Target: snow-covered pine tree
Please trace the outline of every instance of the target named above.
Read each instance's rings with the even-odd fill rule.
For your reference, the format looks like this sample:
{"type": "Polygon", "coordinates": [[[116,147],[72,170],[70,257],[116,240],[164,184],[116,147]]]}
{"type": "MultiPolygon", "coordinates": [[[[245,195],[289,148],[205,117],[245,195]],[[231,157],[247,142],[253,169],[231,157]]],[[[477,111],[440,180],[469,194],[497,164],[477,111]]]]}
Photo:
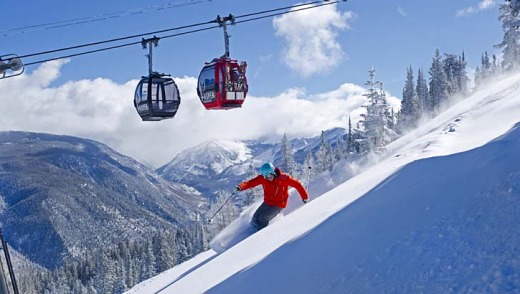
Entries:
{"type": "Polygon", "coordinates": [[[176,255],[176,243],[175,236],[170,234],[164,234],[160,232],[153,236],[154,255],[157,259],[156,266],[156,272],[159,273],[171,268],[178,263],[176,255]]]}
{"type": "Polygon", "coordinates": [[[415,86],[414,82],[413,71],[412,67],[410,65],[407,69],[407,79],[406,79],[401,102],[401,107],[399,113],[399,119],[397,128],[400,133],[413,128],[417,126],[418,121],[419,117],[419,104],[415,86]]]}
{"type": "MultiPolygon", "coordinates": [[[[443,67],[446,74],[447,80],[447,91],[448,95],[452,95],[460,93],[464,94],[467,93],[468,88],[467,84],[468,82],[468,78],[466,72],[466,62],[463,52],[461,56],[450,54],[445,54],[445,57],[443,61],[443,67]]],[[[491,69],[491,65],[488,58],[486,52],[486,57],[488,64],[489,71],[491,69]]]]}
{"type": "Polygon", "coordinates": [[[363,137],[365,138],[364,142],[362,149],[373,150],[375,146],[381,145],[380,141],[381,137],[381,131],[382,121],[377,106],[379,98],[379,94],[376,87],[380,82],[375,80],[375,70],[372,66],[369,72],[370,80],[364,83],[368,86],[368,93],[362,94],[368,99],[368,104],[363,107],[367,110],[366,114],[360,114],[363,119],[359,122],[363,127],[363,137]]]}
{"type": "Polygon", "coordinates": [[[429,96],[430,98],[429,109],[433,112],[437,111],[442,103],[448,100],[448,84],[447,77],[445,71],[443,67],[442,58],[439,49],[436,49],[435,55],[433,59],[431,67],[429,71],[430,75],[429,96]]]}
{"type": "Polygon", "coordinates": [[[393,110],[388,103],[386,95],[386,91],[384,89],[384,83],[380,83],[380,102],[381,106],[380,110],[384,121],[383,136],[383,146],[391,142],[397,138],[397,134],[395,130],[395,126],[394,115],[393,110]]]}
{"type": "Polygon", "coordinates": [[[201,214],[201,211],[197,211],[196,217],[196,221],[193,225],[193,236],[192,243],[193,251],[197,252],[201,252],[207,249],[209,245],[209,241],[207,234],[207,229],[205,225],[207,220],[203,219],[203,214],[201,214]]]}
{"type": "Polygon", "coordinates": [[[501,68],[500,63],[496,55],[494,54],[493,53],[492,60],[492,75],[496,75],[500,73],[501,72],[501,68]]]}
{"type": "Polygon", "coordinates": [[[157,274],[156,270],[157,258],[155,255],[153,248],[153,237],[151,237],[147,239],[145,247],[145,258],[146,262],[141,263],[145,264],[142,273],[143,280],[156,275],[157,274]]]}
{"type": "Polygon", "coordinates": [[[481,57],[481,62],[478,73],[479,81],[483,81],[487,79],[491,76],[492,69],[492,65],[489,58],[487,51],[483,53],[481,57]]]}
{"type": "Polygon", "coordinates": [[[281,155],[282,159],[281,170],[293,176],[297,177],[297,164],[295,160],[294,159],[293,152],[291,144],[288,139],[286,134],[284,133],[281,143],[280,148],[281,155]]]}
{"type": "Polygon", "coordinates": [[[419,112],[421,117],[424,116],[426,111],[429,110],[429,100],[430,102],[429,95],[428,86],[425,78],[423,70],[419,67],[418,72],[416,87],[416,92],[418,103],[419,112]]]}
{"type": "Polygon", "coordinates": [[[334,165],[334,161],[332,152],[332,148],[325,135],[325,131],[322,131],[320,138],[320,146],[316,154],[317,168],[319,173],[332,170],[334,165]]]}
{"type": "Polygon", "coordinates": [[[397,116],[398,118],[397,112],[396,114],[394,110],[391,106],[390,108],[389,107],[390,111],[389,113],[390,117],[388,123],[388,128],[392,130],[397,134],[395,131],[396,130],[397,116]]]}
{"type": "Polygon", "coordinates": [[[367,150],[378,151],[395,138],[395,132],[389,128],[393,119],[391,116],[385,92],[383,88],[383,84],[379,81],[375,82],[375,71],[373,67],[369,70],[370,80],[364,84],[369,86],[368,93],[362,95],[368,98],[368,103],[365,107],[367,111],[366,114],[360,115],[364,118],[359,122],[364,126],[362,137],[364,138],[364,142],[358,138],[357,142],[361,145],[363,142],[365,146],[360,146],[362,151],[367,150]],[[377,85],[381,86],[379,90],[376,87],[377,85]]]}
{"type": "Polygon", "coordinates": [[[477,87],[481,84],[483,79],[482,76],[480,66],[477,66],[475,70],[474,79],[474,83],[476,88],[477,87]]]}
{"type": "Polygon", "coordinates": [[[469,80],[470,80],[468,76],[466,66],[467,68],[467,63],[465,58],[465,54],[463,51],[461,56],[459,56],[459,60],[457,70],[457,74],[458,80],[457,78],[458,86],[458,93],[462,94],[463,95],[467,95],[469,90],[469,80]]]}
{"type": "Polygon", "coordinates": [[[317,174],[316,163],[313,156],[311,152],[308,152],[302,166],[302,173],[306,176],[304,177],[309,177],[310,179],[314,178],[317,174]]]}
{"type": "MultiPolygon", "coordinates": [[[[494,74],[494,72],[498,72],[495,68],[494,70],[494,65],[490,60],[487,51],[481,54],[481,61],[480,65],[476,67],[474,82],[477,87],[494,74]]],[[[498,62],[496,60],[496,56],[493,56],[493,57],[494,62],[498,62]]]]}
{"type": "Polygon", "coordinates": [[[503,57],[502,64],[504,70],[512,70],[517,68],[520,61],[520,42],[519,44],[520,36],[520,0],[506,0],[499,8],[500,14],[498,19],[502,22],[502,26],[504,33],[503,39],[501,43],[496,45],[497,48],[502,48],[503,57]]]}
{"type": "Polygon", "coordinates": [[[348,154],[349,153],[355,151],[354,146],[354,141],[352,125],[351,116],[349,113],[348,131],[347,146],[346,150],[348,154]]]}
{"type": "Polygon", "coordinates": [[[336,147],[332,150],[333,154],[334,162],[337,162],[341,160],[346,156],[346,151],[345,153],[346,147],[344,147],[344,144],[340,138],[337,138],[336,143],[336,147]]]}

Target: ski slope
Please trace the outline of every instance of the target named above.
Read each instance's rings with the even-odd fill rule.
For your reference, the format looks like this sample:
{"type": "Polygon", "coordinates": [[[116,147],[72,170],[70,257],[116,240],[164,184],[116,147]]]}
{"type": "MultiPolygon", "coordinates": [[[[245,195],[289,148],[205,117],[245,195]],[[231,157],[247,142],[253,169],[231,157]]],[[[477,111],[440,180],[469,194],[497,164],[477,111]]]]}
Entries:
{"type": "MultiPolygon", "coordinates": [[[[520,151],[520,75],[516,74],[493,82],[468,98],[461,101],[421,127],[387,146],[387,152],[379,161],[356,176],[327,192],[229,249],[219,254],[211,250],[200,254],[192,259],[134,287],[128,293],[413,293],[421,292],[438,293],[460,292],[499,293],[520,291],[520,151]]],[[[319,180],[310,184],[311,199],[314,191],[326,190],[336,185],[333,181],[342,175],[331,175],[331,181],[319,180]]],[[[291,203],[299,200],[297,196],[292,196],[291,203]]]]}

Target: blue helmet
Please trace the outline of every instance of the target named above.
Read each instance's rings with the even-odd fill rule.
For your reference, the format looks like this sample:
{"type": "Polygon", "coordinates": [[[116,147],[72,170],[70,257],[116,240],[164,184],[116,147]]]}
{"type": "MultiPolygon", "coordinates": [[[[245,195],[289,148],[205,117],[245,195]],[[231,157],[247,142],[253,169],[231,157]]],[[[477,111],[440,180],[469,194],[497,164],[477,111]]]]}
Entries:
{"type": "Polygon", "coordinates": [[[267,162],[263,164],[261,168],[261,173],[264,177],[268,177],[269,175],[274,174],[275,170],[275,168],[273,164],[269,162],[267,162]]]}

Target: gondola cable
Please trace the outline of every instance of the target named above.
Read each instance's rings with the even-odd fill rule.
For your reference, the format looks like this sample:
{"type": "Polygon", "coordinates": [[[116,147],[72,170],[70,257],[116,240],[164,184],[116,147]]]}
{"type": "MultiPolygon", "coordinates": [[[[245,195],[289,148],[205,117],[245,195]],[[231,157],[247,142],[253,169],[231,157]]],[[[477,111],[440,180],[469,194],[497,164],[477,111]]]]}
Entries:
{"type": "MultiPolygon", "coordinates": [[[[0,55],[0,79],[19,75],[23,73],[26,66],[34,65],[56,60],[85,55],[140,44],[140,41],[123,44],[102,48],[76,53],[50,58],[24,64],[22,58],[32,57],[47,54],[76,49],[87,47],[139,37],[147,36],[153,34],[162,33],[170,31],[192,28],[198,26],[213,24],[218,22],[216,19],[211,21],[205,22],[168,29],[118,38],[102,41],[85,44],[63,48],[41,52],[19,56],[15,54],[0,55]],[[9,68],[13,73],[9,75],[6,73],[9,68]]],[[[262,15],[257,17],[242,20],[238,21],[234,21],[234,24],[248,22],[261,19],[273,17],[328,5],[335,4],[341,2],[345,2],[348,0],[339,0],[333,1],[327,0],[323,0],[286,7],[262,11],[234,17],[235,18],[243,18],[258,15],[262,15]],[[293,10],[278,13],[274,13],[267,15],[262,14],[288,9],[289,7],[293,10]],[[315,7],[311,5],[316,4],[315,7]]],[[[164,36],[159,38],[169,38],[198,32],[218,28],[221,26],[219,25],[208,27],[164,36]]]]}
{"type": "MultiPolygon", "coordinates": [[[[140,37],[148,36],[166,32],[191,28],[204,25],[212,24],[216,22],[216,20],[212,20],[210,21],[204,22],[172,28],[122,37],[101,41],[51,50],[19,56],[20,58],[35,57],[33,56],[43,55],[76,49],[93,46],[140,37]]],[[[310,6],[308,5],[320,3],[324,1],[315,1],[310,3],[298,4],[293,6],[274,9],[238,16],[234,17],[237,19],[257,15],[259,15],[275,11],[304,6],[306,7],[269,15],[238,21],[235,23],[242,23],[286,14],[333,4],[344,1],[346,0],[339,0],[335,1],[326,1],[326,3],[319,4],[315,6],[310,6]]],[[[58,59],[67,58],[114,49],[128,46],[138,44],[141,42],[139,41],[125,44],[88,51],[76,54],[72,54],[63,56],[25,64],[27,65],[32,65],[58,59]]],[[[220,26],[213,26],[205,28],[189,31],[181,33],[163,36],[162,39],[174,37],[207,30],[217,28],[220,26]]]]}
{"type": "Polygon", "coordinates": [[[18,34],[22,34],[42,30],[47,30],[82,24],[90,22],[94,22],[117,18],[120,17],[145,13],[145,12],[155,10],[162,10],[185,6],[198,4],[200,3],[213,1],[211,0],[203,0],[195,1],[191,0],[178,1],[164,4],[150,6],[142,8],[132,9],[122,11],[91,16],[71,19],[68,20],[52,22],[34,25],[30,25],[16,28],[6,29],[0,29],[0,37],[3,37],[18,34]]]}
{"type": "MultiPolygon", "coordinates": [[[[135,41],[137,42],[133,42],[114,46],[97,49],[68,55],[56,57],[38,61],[33,62],[25,64],[26,66],[31,65],[40,64],[46,62],[51,61],[68,58],[94,53],[116,49],[130,46],[134,45],[141,44],[142,41],[135,41]]],[[[180,33],[168,36],[162,37],[159,39],[167,38],[184,35],[212,29],[218,28],[218,26],[211,26],[213,27],[209,27],[180,33]]],[[[21,56],[20,58],[21,58],[25,56],[21,56]]]]}

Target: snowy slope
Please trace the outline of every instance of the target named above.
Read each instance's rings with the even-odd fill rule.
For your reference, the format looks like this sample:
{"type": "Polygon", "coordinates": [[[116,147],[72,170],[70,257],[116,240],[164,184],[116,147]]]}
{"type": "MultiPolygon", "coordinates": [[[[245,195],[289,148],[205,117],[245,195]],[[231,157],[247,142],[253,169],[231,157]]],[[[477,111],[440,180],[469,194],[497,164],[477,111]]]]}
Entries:
{"type": "MultiPolygon", "coordinates": [[[[210,251],[202,253],[191,260],[134,287],[129,293],[379,293],[516,292],[520,291],[520,180],[520,106],[520,74],[497,81],[454,106],[423,126],[388,146],[388,152],[377,164],[221,254],[210,251]]],[[[299,201],[294,195],[290,201],[299,201]]]]}

